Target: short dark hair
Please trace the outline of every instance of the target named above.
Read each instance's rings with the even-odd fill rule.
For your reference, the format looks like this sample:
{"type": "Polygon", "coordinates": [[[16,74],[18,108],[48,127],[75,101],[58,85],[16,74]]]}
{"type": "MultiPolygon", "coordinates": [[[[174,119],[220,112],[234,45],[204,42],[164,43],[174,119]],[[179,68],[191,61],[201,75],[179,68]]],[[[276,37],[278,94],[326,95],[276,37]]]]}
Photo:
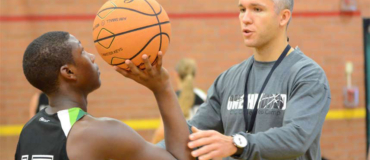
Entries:
{"type": "Polygon", "coordinates": [[[48,32],[42,35],[31,42],[28,46],[24,53],[23,62],[23,71],[28,81],[35,87],[47,94],[53,93],[58,90],[58,77],[61,67],[66,64],[74,64],[72,53],[72,48],[67,42],[71,35],[67,32],[59,31],[54,31],[52,32],[48,32]]]}

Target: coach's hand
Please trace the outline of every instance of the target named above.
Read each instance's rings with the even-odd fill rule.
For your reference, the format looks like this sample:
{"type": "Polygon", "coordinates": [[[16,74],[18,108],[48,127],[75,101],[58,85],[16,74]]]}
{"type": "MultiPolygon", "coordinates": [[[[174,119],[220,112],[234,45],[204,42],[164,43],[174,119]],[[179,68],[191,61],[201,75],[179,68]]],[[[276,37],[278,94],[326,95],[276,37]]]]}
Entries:
{"type": "Polygon", "coordinates": [[[230,136],[226,136],[216,131],[212,130],[200,130],[194,127],[192,127],[193,134],[189,135],[190,141],[187,146],[192,149],[194,148],[201,147],[191,153],[193,157],[199,157],[199,160],[208,160],[213,158],[224,157],[228,157],[234,154],[237,150],[236,146],[233,143],[232,137],[230,136]]]}
{"type": "Polygon", "coordinates": [[[130,69],[130,71],[127,71],[116,66],[114,66],[114,69],[126,77],[132,79],[140,84],[144,85],[155,93],[159,92],[164,91],[170,87],[169,75],[166,69],[162,67],[162,61],[163,55],[161,51],[159,51],[158,54],[158,58],[157,62],[158,63],[153,66],[151,64],[149,60],[147,55],[144,54],[142,57],[145,67],[145,69],[143,70],[138,69],[130,60],[126,60],[125,63],[130,69]]]}

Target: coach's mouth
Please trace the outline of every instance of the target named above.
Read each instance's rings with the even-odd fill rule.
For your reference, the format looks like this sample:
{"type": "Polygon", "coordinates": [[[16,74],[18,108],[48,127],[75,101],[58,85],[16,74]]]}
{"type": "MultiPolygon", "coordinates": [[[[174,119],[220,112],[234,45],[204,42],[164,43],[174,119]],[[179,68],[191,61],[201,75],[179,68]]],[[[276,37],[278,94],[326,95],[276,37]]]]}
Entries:
{"type": "Polygon", "coordinates": [[[248,37],[252,35],[253,31],[249,29],[243,29],[243,35],[246,37],[248,37]]]}

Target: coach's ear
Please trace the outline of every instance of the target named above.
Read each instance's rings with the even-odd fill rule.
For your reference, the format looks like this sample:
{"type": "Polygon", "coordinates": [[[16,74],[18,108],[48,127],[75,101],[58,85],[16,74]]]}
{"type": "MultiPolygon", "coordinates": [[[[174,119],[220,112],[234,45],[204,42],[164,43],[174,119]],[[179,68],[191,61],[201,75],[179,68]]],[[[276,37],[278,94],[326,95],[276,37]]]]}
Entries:
{"type": "Polygon", "coordinates": [[[73,70],[74,70],[74,67],[71,65],[65,64],[67,65],[63,65],[60,69],[60,73],[63,78],[69,80],[76,80],[76,76],[73,70]]]}
{"type": "Polygon", "coordinates": [[[279,22],[280,26],[287,26],[289,22],[289,21],[291,18],[292,14],[290,10],[289,9],[285,9],[280,12],[280,17],[279,22]]]}

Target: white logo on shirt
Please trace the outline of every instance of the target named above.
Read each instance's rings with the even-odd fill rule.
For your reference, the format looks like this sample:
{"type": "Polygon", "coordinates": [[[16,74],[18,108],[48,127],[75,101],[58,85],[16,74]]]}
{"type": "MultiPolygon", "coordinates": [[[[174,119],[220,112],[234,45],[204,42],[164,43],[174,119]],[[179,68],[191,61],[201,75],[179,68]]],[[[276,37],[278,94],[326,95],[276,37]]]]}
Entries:
{"type": "Polygon", "coordinates": [[[42,117],[38,120],[44,122],[49,122],[51,120],[47,120],[43,117],[42,117]]]}
{"type": "MultiPolygon", "coordinates": [[[[276,109],[285,110],[286,108],[287,97],[286,94],[266,94],[262,93],[257,108],[260,109],[276,109]]],[[[244,95],[231,95],[228,100],[227,109],[228,110],[234,110],[243,109],[244,99],[244,95]]],[[[248,94],[248,104],[247,108],[250,109],[254,109],[254,107],[258,97],[258,94],[248,94]]]]}

